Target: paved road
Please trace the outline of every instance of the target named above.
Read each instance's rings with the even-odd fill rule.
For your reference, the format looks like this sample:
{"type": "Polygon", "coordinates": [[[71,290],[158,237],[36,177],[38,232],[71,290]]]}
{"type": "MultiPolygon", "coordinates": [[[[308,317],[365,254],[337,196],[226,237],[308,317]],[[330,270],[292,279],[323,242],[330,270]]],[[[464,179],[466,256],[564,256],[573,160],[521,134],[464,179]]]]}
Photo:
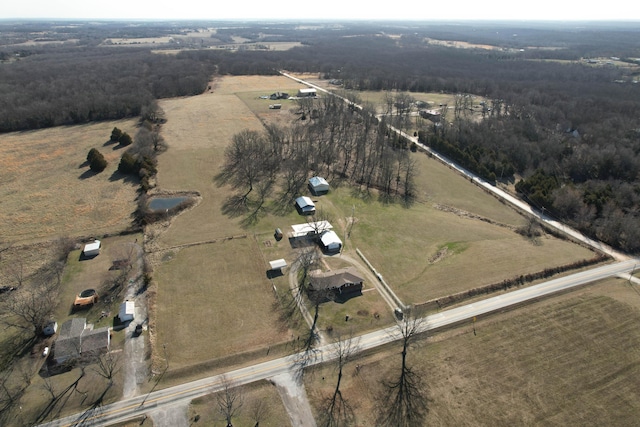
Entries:
{"type": "MultiPolygon", "coordinates": [[[[432,331],[471,319],[476,316],[500,310],[605,278],[630,273],[638,264],[638,260],[626,260],[582,272],[497,296],[425,317],[420,323],[420,332],[432,331]]],[[[221,390],[223,377],[219,375],[157,391],[147,395],[130,398],[101,408],[95,411],[78,414],[44,424],[43,427],[58,427],[78,425],[105,426],[156,411],[166,406],[177,406],[186,404],[195,398],[221,390]]],[[[325,345],[311,352],[303,352],[225,373],[224,376],[238,385],[246,384],[284,374],[296,374],[301,368],[332,360],[336,357],[333,345],[325,345]]],[[[393,326],[360,336],[355,347],[356,352],[367,350],[398,340],[400,336],[397,326],[393,326]]]]}

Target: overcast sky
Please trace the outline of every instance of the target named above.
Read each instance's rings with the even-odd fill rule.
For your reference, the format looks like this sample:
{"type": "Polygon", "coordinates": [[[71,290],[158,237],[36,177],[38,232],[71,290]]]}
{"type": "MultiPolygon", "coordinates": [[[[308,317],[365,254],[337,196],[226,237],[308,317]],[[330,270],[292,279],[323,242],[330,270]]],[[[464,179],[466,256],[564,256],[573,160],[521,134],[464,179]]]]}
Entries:
{"type": "Polygon", "coordinates": [[[233,19],[264,20],[281,19],[306,20],[311,19],[370,20],[546,20],[564,21],[585,20],[640,20],[640,3],[636,0],[583,1],[551,0],[522,1],[504,0],[473,0],[431,1],[421,0],[387,1],[322,0],[314,1],[279,0],[221,0],[215,1],[187,0],[3,0],[0,6],[0,19],[13,18],[130,19],[161,20],[191,19],[206,20],[233,19]]]}

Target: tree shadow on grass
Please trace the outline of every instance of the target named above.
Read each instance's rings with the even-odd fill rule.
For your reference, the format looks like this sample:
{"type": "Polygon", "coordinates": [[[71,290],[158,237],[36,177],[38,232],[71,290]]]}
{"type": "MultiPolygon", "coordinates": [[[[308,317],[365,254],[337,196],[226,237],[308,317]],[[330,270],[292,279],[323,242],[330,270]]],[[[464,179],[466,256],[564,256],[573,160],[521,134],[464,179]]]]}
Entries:
{"type": "Polygon", "coordinates": [[[79,176],[79,179],[83,180],[88,179],[98,174],[98,172],[96,172],[90,169],[89,169],[85,171],[79,176]]]}
{"type": "Polygon", "coordinates": [[[237,194],[231,196],[226,199],[222,206],[222,213],[232,218],[238,217],[248,212],[247,199],[243,195],[237,194]]]}
{"type": "Polygon", "coordinates": [[[140,180],[138,176],[130,174],[126,174],[121,172],[116,169],[109,178],[109,182],[113,182],[121,180],[126,183],[139,184],[140,180]]]}

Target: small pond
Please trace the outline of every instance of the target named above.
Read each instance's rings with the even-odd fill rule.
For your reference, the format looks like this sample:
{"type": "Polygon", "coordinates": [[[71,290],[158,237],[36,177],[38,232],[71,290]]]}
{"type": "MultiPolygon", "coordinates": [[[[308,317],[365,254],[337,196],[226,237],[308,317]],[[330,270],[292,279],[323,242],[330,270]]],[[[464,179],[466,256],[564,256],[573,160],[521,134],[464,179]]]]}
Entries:
{"type": "Polygon", "coordinates": [[[188,199],[187,197],[174,197],[170,198],[153,198],[149,203],[149,209],[152,211],[160,211],[170,209],[178,205],[188,199]]]}

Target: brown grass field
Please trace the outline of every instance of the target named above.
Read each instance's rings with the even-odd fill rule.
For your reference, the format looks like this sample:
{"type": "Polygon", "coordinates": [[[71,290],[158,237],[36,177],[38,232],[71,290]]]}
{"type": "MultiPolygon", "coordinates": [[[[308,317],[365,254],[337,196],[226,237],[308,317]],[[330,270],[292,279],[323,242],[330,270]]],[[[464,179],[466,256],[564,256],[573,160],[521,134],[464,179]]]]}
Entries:
{"type": "Polygon", "coordinates": [[[96,236],[126,229],[131,223],[131,214],[135,209],[137,183],[122,179],[116,172],[122,150],[111,144],[104,145],[109,139],[112,129],[116,126],[134,136],[136,120],[119,121],[5,134],[0,135],[0,198],[2,205],[0,212],[0,234],[4,241],[26,243],[45,240],[61,236],[96,236]],[[98,174],[93,174],[86,163],[86,156],[91,148],[97,148],[109,162],[106,170],[98,174]]]}
{"type": "MultiPolygon", "coordinates": [[[[421,374],[428,393],[428,413],[425,425],[445,426],[579,425],[583,426],[636,425],[640,409],[640,335],[637,325],[640,320],[640,293],[637,286],[631,287],[626,280],[612,279],[567,294],[504,313],[479,318],[475,324],[476,334],[471,323],[418,340],[410,347],[407,358],[409,365],[421,374]]],[[[346,368],[341,392],[355,409],[357,426],[375,425],[376,408],[384,403],[378,401],[381,382],[398,371],[400,364],[400,346],[396,344],[374,354],[355,359],[346,368]]],[[[306,390],[318,413],[320,400],[335,388],[336,372],[331,365],[311,370],[305,377],[306,390]]]]}
{"type": "MultiPolygon", "coordinates": [[[[158,343],[166,342],[176,349],[168,349],[173,369],[275,344],[299,333],[298,325],[290,325],[294,330],[284,331],[273,306],[275,299],[270,288],[287,289],[286,278],[277,278],[270,283],[266,276],[267,261],[282,257],[290,261],[295,256],[284,240],[274,247],[266,246],[275,226],[287,231],[290,224],[305,222],[292,210],[283,216],[267,214],[250,226],[242,218],[225,215],[221,206],[231,193],[229,187],[217,185],[214,178],[222,163],[224,150],[235,134],[243,129],[262,129],[262,120],[285,123],[295,117],[283,100],[283,110],[268,110],[269,101],[258,98],[276,91],[295,92],[299,86],[284,77],[251,77],[225,77],[214,81],[210,92],[194,97],[166,100],[161,103],[168,119],[162,130],[170,149],[159,158],[158,187],[164,190],[198,190],[202,195],[202,203],[148,232],[147,248],[156,251],[158,292],[157,301],[158,343]],[[206,241],[215,243],[173,250],[176,246],[206,241]],[[202,326],[185,336],[184,331],[194,324],[202,326]]],[[[418,186],[420,190],[418,200],[410,209],[355,195],[349,188],[336,188],[328,195],[315,199],[334,224],[339,235],[344,236],[348,219],[354,213],[356,221],[349,238],[345,240],[345,254],[355,257],[354,248],[359,248],[383,275],[405,304],[421,302],[542,269],[592,257],[592,252],[568,242],[545,235],[535,244],[512,231],[526,222],[522,216],[424,154],[413,155],[419,166],[418,186]],[[443,204],[482,218],[490,218],[494,224],[437,208],[443,204]],[[431,259],[445,247],[449,250],[436,263],[431,259]]],[[[362,321],[353,324],[358,332],[378,326],[372,315],[386,308],[376,291],[341,305],[333,303],[322,307],[320,327],[345,327],[340,320],[349,312],[356,320],[362,312],[362,321]]],[[[389,307],[382,318],[386,322],[391,319],[389,307]]]]}

